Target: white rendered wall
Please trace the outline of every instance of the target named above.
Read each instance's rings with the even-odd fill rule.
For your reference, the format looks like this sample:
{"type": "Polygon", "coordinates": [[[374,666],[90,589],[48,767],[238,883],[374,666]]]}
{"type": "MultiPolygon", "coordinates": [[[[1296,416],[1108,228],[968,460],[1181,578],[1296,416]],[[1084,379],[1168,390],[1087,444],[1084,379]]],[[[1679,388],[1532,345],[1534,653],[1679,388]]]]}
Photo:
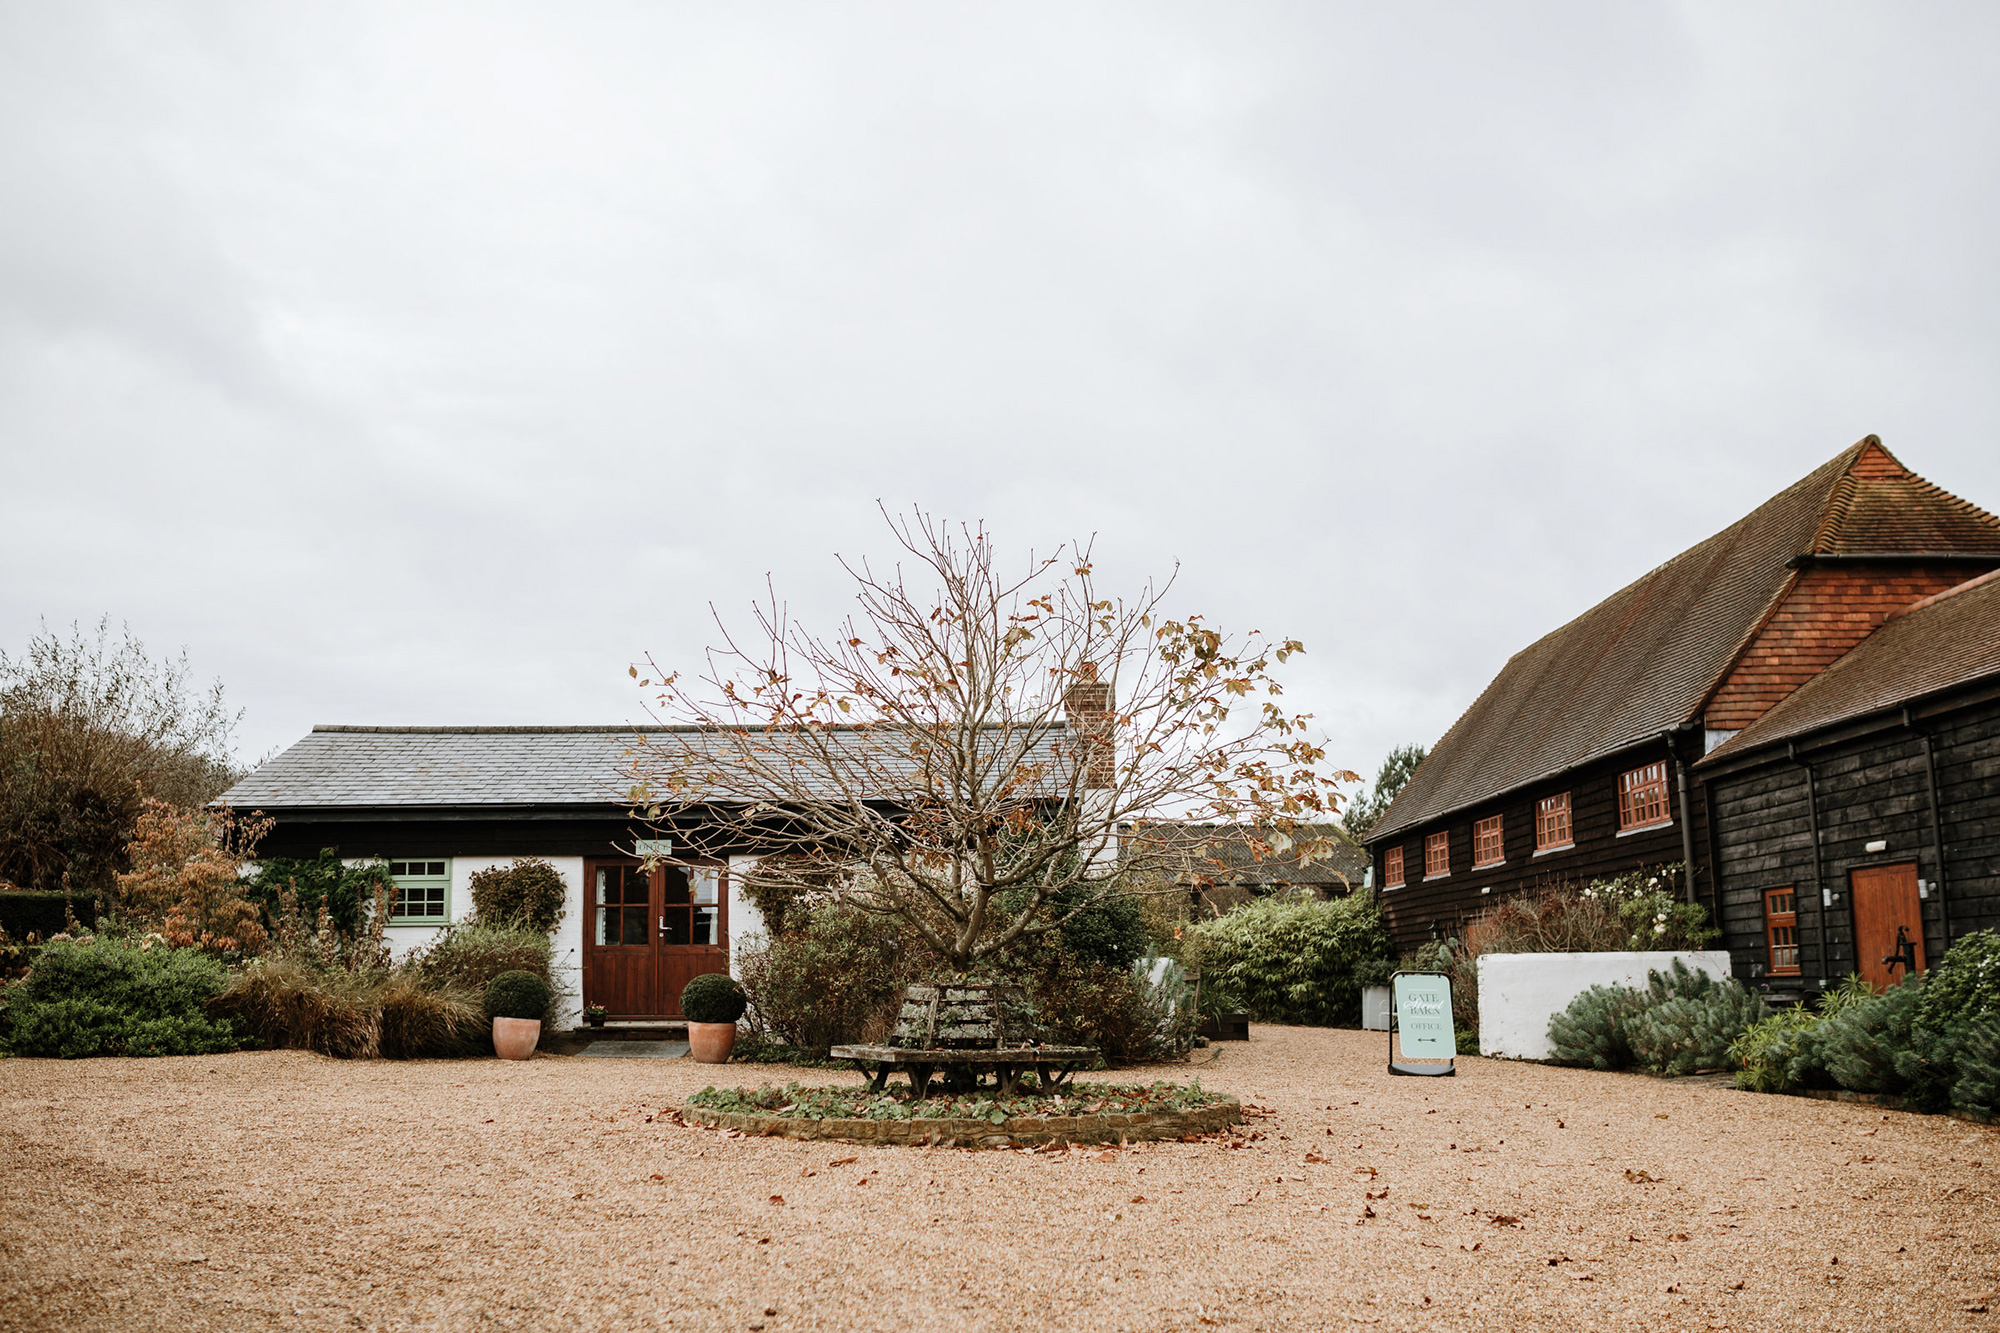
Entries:
{"type": "Polygon", "coordinates": [[[1485,954],[1476,959],[1481,1055],[1546,1061],[1553,1053],[1548,1040],[1548,1023],[1585,990],[1595,985],[1620,985],[1644,988],[1650,971],[1671,971],[1672,959],[1681,959],[1687,967],[1723,981],[1732,974],[1728,951],[1646,952],[1485,954]]]}
{"type": "Polygon", "coordinates": [[[740,978],[740,960],[743,950],[761,946],[766,933],[766,926],[759,910],[743,890],[743,879],[759,858],[755,856],[731,856],[728,860],[727,895],[726,915],[729,950],[729,968],[731,976],[740,978]]]}
{"type": "MultiPolygon", "coordinates": [[[[565,883],[565,911],[553,934],[552,971],[561,999],[558,1028],[575,1027],[581,1020],[581,969],[583,929],[588,916],[584,900],[583,857],[544,857],[557,871],[565,883]]],[[[520,857],[455,857],[451,859],[448,917],[454,924],[472,916],[471,878],[474,873],[492,867],[510,865],[520,857]]],[[[413,952],[431,943],[442,930],[441,926],[387,926],[383,935],[394,962],[401,963],[413,952]]]]}

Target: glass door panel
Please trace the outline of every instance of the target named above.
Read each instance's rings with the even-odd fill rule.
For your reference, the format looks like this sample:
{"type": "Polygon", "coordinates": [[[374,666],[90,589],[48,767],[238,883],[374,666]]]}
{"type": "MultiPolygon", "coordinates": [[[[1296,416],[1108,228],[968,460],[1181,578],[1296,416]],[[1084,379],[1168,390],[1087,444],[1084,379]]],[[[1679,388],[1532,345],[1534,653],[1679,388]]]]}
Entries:
{"type": "Polygon", "coordinates": [[[599,946],[646,946],[651,943],[648,928],[650,889],[646,875],[638,866],[597,866],[595,874],[595,943],[599,946]]]}

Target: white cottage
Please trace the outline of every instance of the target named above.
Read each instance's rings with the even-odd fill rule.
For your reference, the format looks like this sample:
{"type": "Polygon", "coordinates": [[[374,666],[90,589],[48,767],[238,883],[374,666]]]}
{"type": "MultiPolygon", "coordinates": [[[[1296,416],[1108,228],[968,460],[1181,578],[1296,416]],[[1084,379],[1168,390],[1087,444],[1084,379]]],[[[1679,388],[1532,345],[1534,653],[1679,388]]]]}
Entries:
{"type": "MultiPolygon", "coordinates": [[[[400,727],[317,726],[308,736],[257,769],[221,799],[240,811],[260,811],[276,821],[259,850],[269,856],[312,857],[331,847],[345,858],[386,858],[398,888],[386,937],[398,959],[472,913],[470,879],[475,872],[529,855],[553,863],[568,889],[566,909],[555,933],[555,966],[569,1005],[562,1022],[574,1027],[585,1005],[603,1005],[613,1020],[677,1020],[679,993],[693,975],[734,970],[737,951],[763,930],[761,917],[741,886],[756,849],[729,843],[693,809],[657,831],[634,819],[627,797],[634,745],[650,727],[400,727]],[[655,850],[672,858],[646,869],[640,857],[655,850]]],[[[1062,722],[1036,748],[1051,756],[1060,743],[1062,722]]]]}

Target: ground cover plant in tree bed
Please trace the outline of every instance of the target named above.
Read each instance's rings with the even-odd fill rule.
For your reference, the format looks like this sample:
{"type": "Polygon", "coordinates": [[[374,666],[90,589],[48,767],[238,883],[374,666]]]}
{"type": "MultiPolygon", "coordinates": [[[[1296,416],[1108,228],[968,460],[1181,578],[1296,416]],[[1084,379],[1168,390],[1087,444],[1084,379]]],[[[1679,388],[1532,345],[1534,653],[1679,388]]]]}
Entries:
{"type": "Polygon", "coordinates": [[[1012,1118],[1151,1113],[1197,1109],[1223,1101],[1222,1096],[1203,1091],[1198,1081],[1184,1085],[1162,1081],[1149,1084],[1082,1084],[1051,1093],[999,1098],[978,1094],[945,1094],[912,1101],[906,1089],[875,1092],[865,1086],[807,1087],[796,1083],[752,1089],[707,1087],[689,1097],[688,1105],[717,1111],[809,1119],[923,1120],[982,1119],[998,1124],[1012,1118]]]}

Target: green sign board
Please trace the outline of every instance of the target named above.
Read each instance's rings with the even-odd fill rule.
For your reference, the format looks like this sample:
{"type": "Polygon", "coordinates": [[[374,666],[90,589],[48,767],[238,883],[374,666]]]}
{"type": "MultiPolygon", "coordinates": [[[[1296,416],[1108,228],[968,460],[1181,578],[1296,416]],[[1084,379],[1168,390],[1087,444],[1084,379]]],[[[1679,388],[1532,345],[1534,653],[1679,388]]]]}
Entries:
{"type": "Polygon", "coordinates": [[[1396,1072],[1444,1072],[1430,1069],[1420,1071],[1401,1066],[1405,1061],[1452,1062],[1456,1053],[1450,978],[1438,973],[1397,973],[1392,979],[1393,1001],[1394,1057],[1391,1067],[1396,1072]]]}

